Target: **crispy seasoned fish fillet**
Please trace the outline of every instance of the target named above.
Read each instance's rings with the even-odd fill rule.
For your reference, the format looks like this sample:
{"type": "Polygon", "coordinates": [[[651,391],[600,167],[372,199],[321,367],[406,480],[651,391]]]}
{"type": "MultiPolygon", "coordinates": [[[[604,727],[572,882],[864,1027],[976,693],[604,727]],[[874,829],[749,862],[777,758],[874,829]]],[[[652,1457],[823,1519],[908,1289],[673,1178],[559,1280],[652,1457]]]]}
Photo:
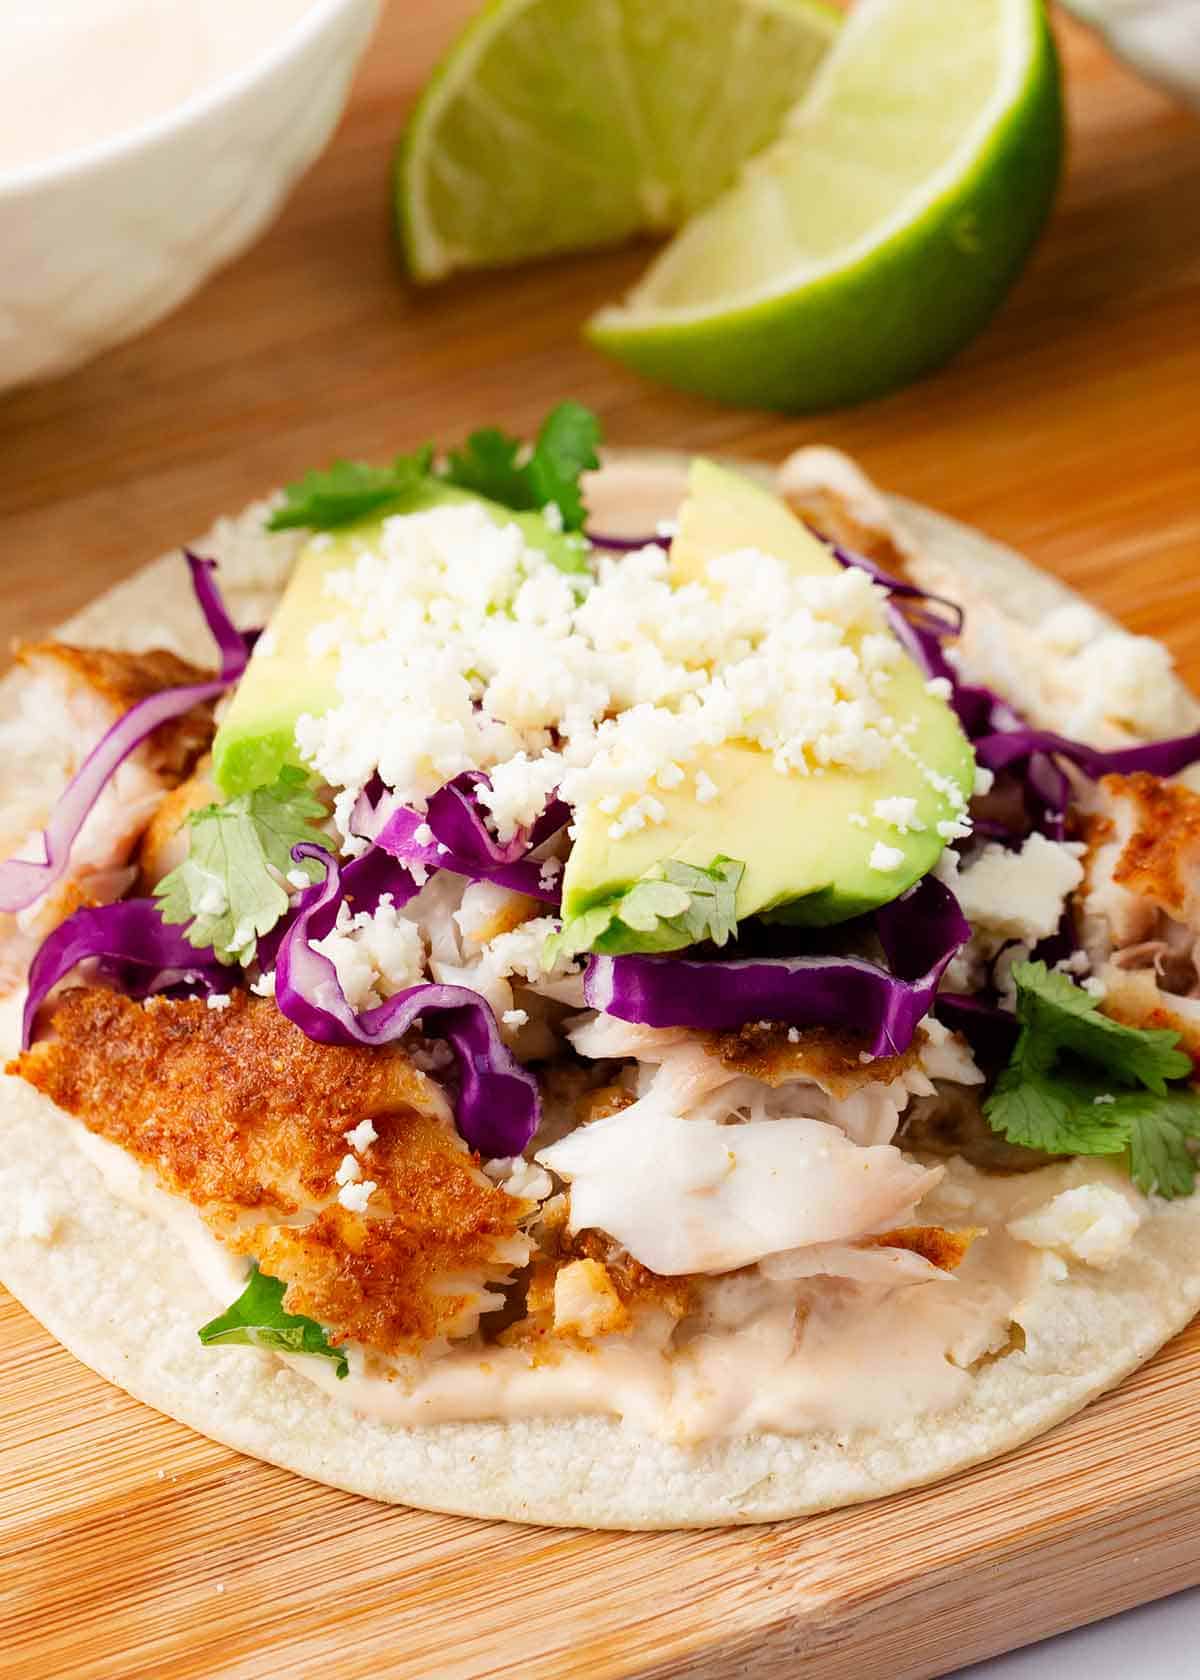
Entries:
{"type": "Polygon", "coordinates": [[[1095,791],[1086,830],[1088,845],[1085,880],[1078,896],[1085,947],[1106,988],[1104,1009],[1115,1018],[1136,1026],[1172,1028],[1182,1034],[1184,1046],[1200,1064],[1200,794],[1183,784],[1140,772],[1103,777],[1095,791]]]}
{"type": "MultiPolygon", "coordinates": [[[[17,709],[0,727],[0,749],[13,767],[10,778],[23,795],[6,814],[5,832],[0,833],[0,855],[43,856],[40,834],[61,791],[110,727],[138,702],[165,689],[202,681],[210,674],[163,649],[135,654],[48,641],[21,646],[16,653],[17,670],[5,686],[17,709]]],[[[111,902],[127,891],[135,875],[130,861],[140,836],[166,793],[185,777],[212,740],[212,705],[199,705],[181,717],[163,723],[122,764],[96,802],[72,848],[69,868],[50,890],[15,917],[0,917],[0,994],[16,980],[40,940],[79,906],[111,902]]]]}
{"type": "Polygon", "coordinates": [[[45,1038],[9,1066],[91,1130],[124,1149],[152,1172],[161,1187],[192,1202],[215,1235],[288,1285],[286,1306],[325,1323],[337,1338],[353,1339],[386,1354],[409,1353],[476,1328],[480,1312],[499,1301],[487,1289],[529,1258],[531,1244],[521,1227],[536,1207],[492,1185],[454,1130],[444,1096],[402,1051],[328,1046],[309,1039],[269,1002],[234,993],[227,1008],[213,1011],[201,1000],[154,1000],[143,1006],[103,989],[75,989],[62,995],[45,1038]],[[339,1203],[339,1168],[350,1154],[358,1162],[356,1187],[374,1184],[363,1212],[339,1203]],[[371,1118],[378,1138],[352,1154],[344,1134],[371,1118]]]}

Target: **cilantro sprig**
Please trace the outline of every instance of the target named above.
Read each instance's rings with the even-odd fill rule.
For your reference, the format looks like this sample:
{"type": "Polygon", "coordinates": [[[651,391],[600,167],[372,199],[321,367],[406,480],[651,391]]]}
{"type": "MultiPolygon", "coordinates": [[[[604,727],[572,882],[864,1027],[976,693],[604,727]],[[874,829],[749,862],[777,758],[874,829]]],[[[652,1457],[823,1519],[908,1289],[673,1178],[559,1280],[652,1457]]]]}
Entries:
{"type": "Polygon", "coordinates": [[[597,416],[577,402],[565,401],[548,413],[531,448],[496,427],[473,431],[461,449],[449,451],[443,461],[436,462],[431,444],[380,467],[341,459],[324,471],[312,471],[286,489],[284,502],[268,519],[268,530],[295,528],[331,530],[411,497],[431,481],[458,487],[488,498],[515,511],[538,511],[550,505],[558,508],[565,532],[581,530],[586,516],[579,480],[585,471],[598,465],[597,449],[602,431],[597,416]]]}
{"type": "Polygon", "coordinates": [[[270,931],[289,908],[287,875],[300,869],[311,883],[321,877],[318,860],[292,861],[292,847],[303,842],[331,849],[327,838],[316,825],[326,818],[325,808],[313,794],[306,773],[287,765],[274,784],[254,789],[223,804],[210,805],[189,816],[190,842],[188,855],[154,890],[164,922],[186,924],[185,937],[194,947],[212,947],[220,958],[246,965],[254,959],[258,938],[270,931]]]}
{"type": "Polygon", "coordinates": [[[537,510],[552,504],[558,508],[566,531],[582,529],[586,512],[579,485],[583,471],[599,466],[596,450],[601,438],[601,427],[595,415],[577,402],[565,401],[552,410],[543,422],[532,450],[527,450],[518,439],[492,427],[472,432],[462,450],[450,452],[437,475],[447,482],[487,497],[517,511],[537,510]]]}
{"type": "Polygon", "coordinates": [[[289,1353],[321,1356],[335,1361],[337,1378],[346,1378],[349,1370],[347,1357],[341,1349],[330,1345],[326,1331],[319,1323],[307,1317],[286,1312],[282,1304],[286,1288],[283,1282],[262,1273],[255,1261],[244,1291],[226,1311],[203,1326],[198,1333],[202,1345],[240,1344],[289,1353]]]}
{"type": "Polygon", "coordinates": [[[427,479],[433,459],[432,447],[427,445],[408,455],[398,455],[390,465],[381,467],[339,459],[324,471],[311,471],[298,481],[286,487],[284,503],[272,513],[266,529],[275,531],[291,528],[332,529],[355,520],[415,493],[427,479]]]}
{"type": "Polygon", "coordinates": [[[983,1108],[991,1126],[1011,1142],[1052,1154],[1127,1155],[1130,1175],[1141,1190],[1171,1198],[1190,1194],[1196,1185],[1196,1162],[1191,1143],[1200,1140],[1200,1095],[1172,1084],[1192,1074],[1191,1059],[1178,1048],[1180,1034],[1166,1029],[1136,1029],[1101,1015],[1095,997],[1041,962],[1024,962],[1013,969],[1021,1031],[1009,1063],[983,1108]]]}
{"type": "Polygon", "coordinates": [[[585,951],[607,954],[656,953],[677,950],[706,940],[723,947],[737,930],[736,895],[746,865],[721,854],[705,869],[670,859],[650,872],[619,897],[606,904],[596,906],[567,921],[545,944],[543,960],[547,968],[560,958],[573,957],[585,951]]]}

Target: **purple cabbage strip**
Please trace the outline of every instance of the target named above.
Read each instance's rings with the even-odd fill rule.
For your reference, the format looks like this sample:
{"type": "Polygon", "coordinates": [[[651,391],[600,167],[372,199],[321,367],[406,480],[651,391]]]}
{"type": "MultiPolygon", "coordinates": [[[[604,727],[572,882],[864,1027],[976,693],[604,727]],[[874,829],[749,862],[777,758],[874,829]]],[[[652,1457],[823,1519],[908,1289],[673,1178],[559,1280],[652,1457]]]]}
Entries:
{"type": "Polygon", "coordinates": [[[181,986],[198,988],[209,994],[228,990],[238,973],[219,962],[211,949],[195,949],[177,927],[164,923],[155,900],[134,899],[78,910],[51,932],[31,962],[23,1017],[22,1048],[30,1046],[37,1011],[51,990],[83,961],[98,959],[98,974],[127,995],[138,998],[181,986]]]}
{"type": "Polygon", "coordinates": [[[634,552],[649,546],[669,548],[671,539],[658,535],[625,538],[588,531],[584,534],[593,546],[621,553],[634,552]]]}
{"type": "Polygon", "coordinates": [[[101,794],[121,764],[159,726],[220,695],[242,676],[248,657],[245,639],[232,623],[213,578],[217,563],[185,551],[193,588],[220,655],[220,669],[217,678],[161,691],[140,701],[113,724],[89,754],[58,801],[43,834],[44,862],[13,858],[0,863],[0,911],[15,913],[31,905],[61,878],[68,864],[71,848],[101,794]]]}
{"type": "Polygon", "coordinates": [[[475,880],[488,880],[557,908],[560,902],[560,887],[542,885],[542,864],[525,856],[569,820],[569,810],[561,801],[553,800],[531,830],[521,830],[508,843],[500,844],[488,830],[477,797],[477,788],[487,780],[480,772],[466,772],[445,785],[431,796],[425,816],[402,806],[384,823],[375,844],[405,864],[415,863],[429,869],[444,868],[475,880]],[[426,826],[433,838],[418,841],[417,832],[426,826]]]}
{"type": "Polygon", "coordinates": [[[836,556],[843,565],[859,565],[895,597],[934,601],[956,613],[957,621],[951,624],[930,613],[912,617],[896,606],[890,609],[891,627],[911,657],[929,678],[942,678],[950,683],[952,704],[982,766],[997,773],[1008,771],[1020,777],[1034,809],[1036,824],[1052,838],[1063,838],[1071,783],[1056,758],[1066,758],[1093,779],[1108,773],[1147,771],[1160,776],[1172,776],[1200,760],[1200,732],[1152,743],[1112,750],[1098,749],[1048,731],[1031,728],[1011,705],[986,686],[964,683],[944,653],[943,639],[962,630],[962,611],[953,604],[894,578],[863,557],[832,544],[836,556]]]}
{"type": "Polygon", "coordinates": [[[384,895],[389,895],[397,909],[406,904],[420,891],[410,871],[393,857],[378,847],[371,847],[365,854],[340,867],[341,893],[336,902],[326,902],[324,881],[306,887],[282,920],[258,940],[257,959],[262,970],[274,967],[281,943],[297,917],[309,914],[310,937],[323,938],[332,930],[340,903],[344,900],[354,913],[374,913],[384,895]]]}
{"type": "Polygon", "coordinates": [[[961,632],[964,620],[963,610],[959,604],[945,597],[938,596],[900,579],[885,571],[865,556],[828,539],[818,531],[814,531],[830,547],[837,561],[845,568],[856,568],[864,571],[894,599],[906,599],[918,603],[916,614],[917,622],[942,635],[956,635],[961,632]],[[929,602],[942,607],[951,615],[948,620],[929,610],[929,602]]]}
{"type": "Polygon", "coordinates": [[[1021,1028],[1015,1015],[983,997],[942,992],[938,994],[933,1005],[933,1013],[946,1027],[959,1032],[965,1037],[976,1059],[986,1073],[996,1073],[1010,1061],[1021,1028]]]}
{"type": "Polygon", "coordinates": [[[641,1025],[727,1031],[761,1020],[797,1026],[853,1026],[867,1036],[872,1056],[894,1055],[906,1050],[921,1019],[928,1013],[944,970],[971,932],[951,891],[933,876],[926,876],[915,888],[875,914],[875,928],[895,973],[865,959],[852,957],[708,960],[645,955],[591,958],[584,982],[588,1006],[641,1025]]]}
{"type": "Polygon", "coordinates": [[[1093,780],[1109,773],[1127,774],[1143,771],[1162,777],[1172,776],[1200,760],[1200,732],[1120,749],[1098,749],[1051,732],[1022,726],[986,735],[974,743],[979,763],[995,771],[1019,767],[1029,761],[1033,755],[1050,754],[1067,758],[1093,780]]]}
{"type": "Polygon", "coordinates": [[[331,961],[313,949],[311,940],[333,924],[343,893],[342,875],[336,860],[320,846],[302,844],[293,849],[296,861],[312,857],[327,870],[314,904],[297,914],[282,939],[277,955],[275,997],[279,1009],[309,1037],[323,1043],[377,1047],[396,1041],[420,1022],[426,1034],[444,1039],[455,1053],[460,1078],[455,1120],[465,1141],[484,1156],[511,1156],[522,1152],[536,1131],[541,1116],[537,1081],[511,1055],[501,1038],[494,1015],[482,996],[464,987],[425,983],[400,993],[374,1008],[357,1014],[348,1004],[331,961]]]}

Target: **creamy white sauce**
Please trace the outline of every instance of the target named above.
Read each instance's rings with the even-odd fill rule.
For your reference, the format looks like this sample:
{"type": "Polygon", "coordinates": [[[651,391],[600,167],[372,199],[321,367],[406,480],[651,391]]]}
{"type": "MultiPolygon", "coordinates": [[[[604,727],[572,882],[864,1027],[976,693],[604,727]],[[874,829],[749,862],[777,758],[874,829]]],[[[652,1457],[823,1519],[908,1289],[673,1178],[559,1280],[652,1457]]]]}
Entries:
{"type": "Polygon", "coordinates": [[[314,0],[0,0],[0,173],[37,165],[127,132],[174,109],[195,94],[218,83],[261,54],[314,0]]]}
{"type": "MultiPolygon", "coordinates": [[[[994,1178],[952,1161],[942,1185],[921,1205],[922,1219],[987,1225],[956,1276],[895,1288],[820,1277],[780,1283],[748,1272],[706,1284],[705,1312],[682,1347],[666,1348],[672,1327],[665,1318],[648,1314],[633,1334],[602,1337],[590,1349],[562,1344],[536,1364],[521,1349],[464,1344],[439,1357],[399,1361],[392,1371],[369,1371],[370,1356],[351,1344],[349,1377],[340,1381],[325,1361],[257,1352],[255,1358],[280,1358],[351,1412],[401,1426],[584,1414],[618,1417],[647,1432],[682,1443],[757,1430],[788,1432],[871,1428],[948,1410],[968,1397],[974,1378],[971,1366],[1004,1348],[1033,1293],[1067,1271],[1060,1261],[1005,1233],[1005,1226],[1096,1171],[1069,1164],[1026,1175],[994,1178]]],[[[240,1293],[247,1263],[224,1249],[189,1203],[160,1189],[145,1166],[79,1125],[79,1141],[113,1194],[168,1226],[219,1309],[240,1293]]],[[[231,1357],[230,1350],[212,1349],[211,1357],[231,1357]]]]}

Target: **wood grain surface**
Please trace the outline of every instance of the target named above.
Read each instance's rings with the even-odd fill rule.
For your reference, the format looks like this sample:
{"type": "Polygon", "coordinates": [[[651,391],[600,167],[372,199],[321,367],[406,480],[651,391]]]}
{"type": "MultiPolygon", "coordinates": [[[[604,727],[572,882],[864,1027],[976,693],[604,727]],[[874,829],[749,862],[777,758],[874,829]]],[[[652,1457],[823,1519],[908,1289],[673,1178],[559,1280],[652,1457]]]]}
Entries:
{"type": "MultiPolygon", "coordinates": [[[[1138,630],[1166,638],[1192,682],[1200,681],[1200,399],[1200,124],[1137,81],[1061,18],[1073,138],[1067,187],[1037,257],[994,324],[947,369],[887,401],[803,420],[720,408],[648,386],[579,343],[581,315],[631,282],[645,253],[622,251],[413,293],[397,273],[386,224],[388,150],[419,82],[469,5],[466,0],[392,0],[340,133],[264,241],[167,323],[70,378],[0,399],[0,633],[4,641],[44,629],[116,578],[267,488],[338,453],[376,457],[489,420],[529,429],[554,400],[571,393],[600,410],[613,442],[720,449],[768,458],[817,439],[852,450],[880,482],[981,526],[1065,577],[1138,630]]],[[[240,1458],[129,1400],[70,1359],[9,1299],[0,1306],[0,1674],[34,1679],[311,1676],[514,1677],[926,1680],[967,1661],[1200,1580],[1200,1333],[1195,1326],[1120,1390],[1033,1446],[940,1487],[810,1521],[737,1532],[646,1536],[573,1534],[429,1516],[368,1504],[240,1458]]]]}

